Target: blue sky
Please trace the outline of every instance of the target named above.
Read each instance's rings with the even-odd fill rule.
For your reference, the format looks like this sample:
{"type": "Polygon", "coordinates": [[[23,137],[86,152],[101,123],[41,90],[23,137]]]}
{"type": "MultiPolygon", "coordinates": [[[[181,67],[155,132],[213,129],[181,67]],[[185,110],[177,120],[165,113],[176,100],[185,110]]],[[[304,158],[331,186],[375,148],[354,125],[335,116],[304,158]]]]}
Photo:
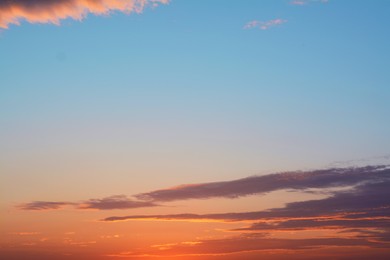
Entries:
{"type": "Polygon", "coordinates": [[[23,23],[2,31],[0,40],[1,108],[3,154],[13,157],[40,151],[44,156],[62,146],[68,152],[84,142],[83,149],[92,153],[97,149],[110,150],[114,153],[142,153],[151,159],[167,152],[172,154],[172,159],[179,154],[191,165],[207,162],[221,171],[235,172],[308,167],[331,163],[336,160],[348,160],[389,154],[390,145],[389,100],[390,95],[388,71],[390,59],[387,15],[390,5],[387,1],[330,1],[326,3],[311,0],[301,7],[286,1],[172,1],[168,4],[142,10],[141,14],[114,13],[108,16],[89,16],[81,22],[69,19],[61,22],[61,26],[23,23]],[[244,29],[245,24],[253,20],[266,21],[281,18],[286,23],[263,30],[256,28],[244,29]]]}

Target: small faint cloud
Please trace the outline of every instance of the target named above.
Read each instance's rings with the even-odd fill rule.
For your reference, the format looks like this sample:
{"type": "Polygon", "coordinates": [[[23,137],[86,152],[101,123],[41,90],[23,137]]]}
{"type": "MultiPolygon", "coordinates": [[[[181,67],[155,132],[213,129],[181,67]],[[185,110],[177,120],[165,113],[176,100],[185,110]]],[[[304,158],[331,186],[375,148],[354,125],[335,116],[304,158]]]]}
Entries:
{"type": "Polygon", "coordinates": [[[114,234],[116,235],[101,235],[100,238],[103,239],[114,239],[119,238],[124,236],[122,235],[114,234]]]}
{"type": "Polygon", "coordinates": [[[65,244],[77,246],[82,247],[87,247],[89,246],[97,243],[97,241],[75,241],[71,239],[66,239],[62,242],[65,244]]]}
{"type": "Polygon", "coordinates": [[[72,206],[77,209],[85,210],[88,209],[103,210],[124,209],[128,209],[146,207],[154,207],[159,205],[153,202],[149,201],[140,201],[131,199],[124,195],[115,195],[113,196],[107,197],[99,199],[91,199],[81,202],[67,202],[45,201],[35,201],[18,205],[17,207],[22,210],[31,210],[35,211],[48,210],[60,210],[67,206],[72,206]]]}
{"type": "Polygon", "coordinates": [[[312,3],[327,3],[330,1],[328,0],[292,0],[294,1],[290,1],[290,4],[299,6],[306,5],[312,3]]]}
{"type": "Polygon", "coordinates": [[[26,243],[21,244],[24,246],[36,246],[36,243],[30,242],[26,243]]]}
{"type": "Polygon", "coordinates": [[[291,1],[290,4],[295,5],[303,5],[307,4],[307,1],[299,0],[294,0],[296,1],[291,1]]]}
{"type": "Polygon", "coordinates": [[[12,232],[9,234],[13,235],[26,236],[37,235],[41,233],[39,232],[12,232]]]}
{"type": "Polygon", "coordinates": [[[136,201],[128,198],[127,196],[123,195],[116,195],[112,196],[100,199],[91,199],[87,201],[86,201],[78,206],[79,209],[92,209],[103,210],[122,209],[126,209],[146,207],[151,207],[158,206],[158,205],[152,202],[144,201],[136,201]]]}
{"type": "Polygon", "coordinates": [[[278,18],[278,19],[269,20],[267,21],[263,21],[255,20],[251,21],[244,25],[243,29],[249,29],[258,28],[262,30],[267,30],[272,27],[279,26],[287,22],[287,20],[278,18]]]}
{"type": "Polygon", "coordinates": [[[34,202],[26,203],[22,204],[18,206],[19,209],[26,210],[55,210],[63,208],[65,206],[69,205],[73,205],[73,203],[66,202],[62,202],[42,201],[32,201],[34,202]]]}

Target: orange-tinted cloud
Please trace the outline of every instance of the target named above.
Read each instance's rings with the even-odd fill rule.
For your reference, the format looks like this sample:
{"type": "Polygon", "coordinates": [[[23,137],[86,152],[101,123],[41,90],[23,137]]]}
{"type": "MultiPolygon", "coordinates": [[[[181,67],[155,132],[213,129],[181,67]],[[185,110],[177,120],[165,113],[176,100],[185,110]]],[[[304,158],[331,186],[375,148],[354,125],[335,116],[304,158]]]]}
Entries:
{"type": "Polygon", "coordinates": [[[39,232],[12,232],[9,234],[13,235],[26,236],[37,235],[41,233],[39,232]]]}
{"type": "Polygon", "coordinates": [[[87,14],[91,13],[97,15],[104,15],[114,11],[119,11],[127,13],[135,12],[139,13],[148,5],[166,4],[170,0],[2,0],[0,3],[0,28],[7,28],[11,24],[20,24],[20,21],[26,20],[31,23],[48,23],[59,24],[61,20],[69,18],[77,20],[81,20],[86,17],[87,14]]]}
{"type": "MultiPolygon", "coordinates": [[[[375,250],[380,249],[387,249],[387,256],[390,255],[387,243],[381,242],[371,241],[365,238],[342,238],[332,237],[301,239],[284,239],[267,237],[266,234],[259,233],[257,234],[242,234],[239,236],[216,239],[205,239],[196,241],[192,244],[178,243],[169,247],[153,249],[143,252],[129,252],[116,255],[119,257],[130,257],[145,258],[170,256],[174,257],[209,256],[223,256],[232,254],[252,252],[260,252],[266,250],[295,250],[295,255],[300,255],[302,260],[302,254],[304,254],[305,250],[334,247],[354,247],[358,249],[364,246],[367,251],[369,247],[375,250]]],[[[287,259],[285,253],[283,257],[278,259],[287,259]]],[[[246,259],[236,255],[237,259],[246,259]]],[[[357,259],[352,256],[345,259],[357,259]]],[[[307,259],[316,259],[314,258],[304,258],[307,259]]],[[[208,258],[200,258],[203,259],[210,259],[208,258]]]]}

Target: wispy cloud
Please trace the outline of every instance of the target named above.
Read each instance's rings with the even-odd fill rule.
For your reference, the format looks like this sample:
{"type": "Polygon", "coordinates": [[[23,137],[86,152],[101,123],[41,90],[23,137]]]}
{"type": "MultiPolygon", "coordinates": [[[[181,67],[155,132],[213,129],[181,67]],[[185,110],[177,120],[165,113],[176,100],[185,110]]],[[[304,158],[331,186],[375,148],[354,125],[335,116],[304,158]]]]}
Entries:
{"type": "Polygon", "coordinates": [[[38,232],[12,232],[9,234],[13,235],[26,236],[38,235],[42,233],[38,232]]]}
{"type": "MultiPolygon", "coordinates": [[[[265,252],[264,259],[286,259],[286,250],[300,250],[299,258],[292,259],[318,259],[309,256],[313,253],[308,250],[323,249],[336,246],[339,248],[344,247],[355,247],[357,252],[345,259],[356,259],[360,252],[363,246],[365,255],[371,253],[370,247],[375,251],[388,248],[388,243],[372,241],[366,238],[338,238],[334,237],[314,238],[309,239],[301,238],[294,239],[272,238],[264,234],[243,234],[239,236],[216,239],[205,239],[196,241],[191,244],[179,243],[174,245],[170,245],[165,248],[152,249],[145,252],[130,252],[114,255],[118,257],[134,257],[143,258],[171,256],[177,257],[204,256],[225,256],[237,254],[230,259],[240,259],[239,254],[255,252],[257,257],[252,259],[259,259],[259,253],[265,252]],[[273,254],[267,254],[266,250],[273,250],[273,254]],[[284,250],[282,253],[275,250],[284,250]],[[278,257],[274,258],[272,256],[276,254],[278,257]]],[[[333,258],[328,255],[325,259],[333,258]]],[[[370,259],[368,258],[358,258],[361,259],[370,259]]]]}
{"type": "Polygon", "coordinates": [[[303,5],[307,4],[307,1],[301,0],[294,0],[296,1],[291,1],[290,4],[295,5],[303,5]]]}
{"type": "Polygon", "coordinates": [[[103,210],[124,209],[128,209],[146,207],[153,207],[158,205],[153,202],[147,201],[139,201],[133,200],[124,195],[115,195],[113,196],[107,197],[100,199],[90,199],[85,201],[79,202],[62,202],[40,201],[35,201],[18,205],[18,208],[24,210],[57,210],[62,209],[66,206],[72,206],[78,209],[90,209],[103,210]]]}
{"type": "Polygon", "coordinates": [[[183,185],[166,189],[157,190],[145,193],[134,195],[138,200],[162,201],[170,201],[192,199],[207,199],[219,197],[234,198],[257,194],[263,194],[274,191],[281,190],[298,190],[302,191],[313,188],[327,188],[346,187],[358,184],[367,181],[372,182],[390,178],[390,169],[385,166],[368,166],[364,167],[338,168],[311,171],[278,173],[260,176],[255,176],[229,181],[183,185]]]}
{"type": "Polygon", "coordinates": [[[268,30],[269,28],[281,25],[287,22],[287,20],[281,19],[279,18],[277,19],[270,20],[266,21],[262,21],[256,20],[251,21],[244,25],[243,29],[249,29],[258,28],[262,30],[268,30]]]}
{"type": "Polygon", "coordinates": [[[137,201],[129,199],[127,196],[123,195],[114,195],[116,196],[112,196],[101,199],[91,199],[82,203],[78,205],[78,208],[83,209],[96,209],[101,210],[122,209],[129,209],[134,208],[149,207],[158,206],[158,205],[152,202],[146,201],[137,201]]]}
{"type": "Polygon", "coordinates": [[[105,15],[111,13],[109,12],[118,11],[129,13],[134,12],[139,13],[148,5],[155,6],[159,4],[166,4],[170,0],[60,0],[56,1],[40,0],[5,0],[0,2],[0,28],[7,28],[11,24],[20,24],[20,21],[26,20],[31,23],[48,23],[59,24],[61,20],[69,18],[77,20],[81,20],[87,16],[90,13],[97,15],[105,15]]]}
{"type": "Polygon", "coordinates": [[[67,202],[61,202],[43,201],[32,201],[34,202],[25,203],[18,206],[19,209],[26,210],[54,210],[61,209],[66,206],[69,205],[73,205],[73,203],[67,202]]]}
{"type": "Polygon", "coordinates": [[[290,2],[290,4],[295,5],[301,5],[299,6],[306,5],[312,3],[327,3],[330,1],[328,0],[294,0],[290,2]]]}

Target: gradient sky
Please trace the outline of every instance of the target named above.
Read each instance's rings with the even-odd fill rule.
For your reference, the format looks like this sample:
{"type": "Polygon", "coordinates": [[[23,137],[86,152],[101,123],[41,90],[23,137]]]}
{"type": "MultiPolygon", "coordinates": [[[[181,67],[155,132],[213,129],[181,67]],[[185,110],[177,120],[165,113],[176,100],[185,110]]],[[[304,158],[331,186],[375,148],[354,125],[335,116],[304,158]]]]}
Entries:
{"type": "MultiPolygon", "coordinates": [[[[64,5],[42,0],[0,1],[0,256],[9,259],[98,259],[114,259],[119,256],[131,259],[148,259],[161,254],[168,259],[257,259],[261,256],[267,259],[318,257],[349,257],[360,250],[368,254],[361,257],[390,257],[390,231],[382,228],[390,223],[375,222],[368,227],[351,221],[313,228],[312,223],[298,224],[299,235],[286,231],[283,224],[299,221],[290,216],[275,233],[267,226],[253,230],[262,213],[251,219],[227,219],[208,215],[271,210],[273,218],[277,209],[292,210],[298,201],[323,200],[324,205],[334,205],[330,198],[341,201],[349,196],[382,196],[367,191],[382,189],[366,185],[390,184],[388,168],[351,170],[350,166],[366,166],[373,160],[390,161],[390,36],[390,1],[290,0],[205,1],[163,0],[64,0],[64,5]],[[346,182],[332,173],[329,181],[319,185],[298,172],[324,174],[319,170],[341,167],[340,172],[353,172],[346,182]],[[268,176],[253,187],[235,188],[235,181],[254,176],[268,176]],[[281,179],[271,177],[288,171],[298,183],[275,186],[281,179]],[[387,235],[376,239],[380,245],[367,244],[374,232],[387,235]],[[103,220],[114,216],[131,218],[113,223],[103,220]],[[233,249],[244,240],[253,247],[233,249]],[[197,214],[183,218],[176,215],[185,213],[197,214]],[[373,180],[371,172],[384,174],[373,180]],[[352,245],[345,239],[355,239],[352,245]]],[[[364,217],[389,222],[389,211],[364,217]]],[[[341,221],[330,206],[322,215],[333,215],[331,221],[341,221]]],[[[342,210],[356,213],[358,207],[343,206],[342,210]]],[[[377,206],[390,208],[388,199],[377,206]]]]}

